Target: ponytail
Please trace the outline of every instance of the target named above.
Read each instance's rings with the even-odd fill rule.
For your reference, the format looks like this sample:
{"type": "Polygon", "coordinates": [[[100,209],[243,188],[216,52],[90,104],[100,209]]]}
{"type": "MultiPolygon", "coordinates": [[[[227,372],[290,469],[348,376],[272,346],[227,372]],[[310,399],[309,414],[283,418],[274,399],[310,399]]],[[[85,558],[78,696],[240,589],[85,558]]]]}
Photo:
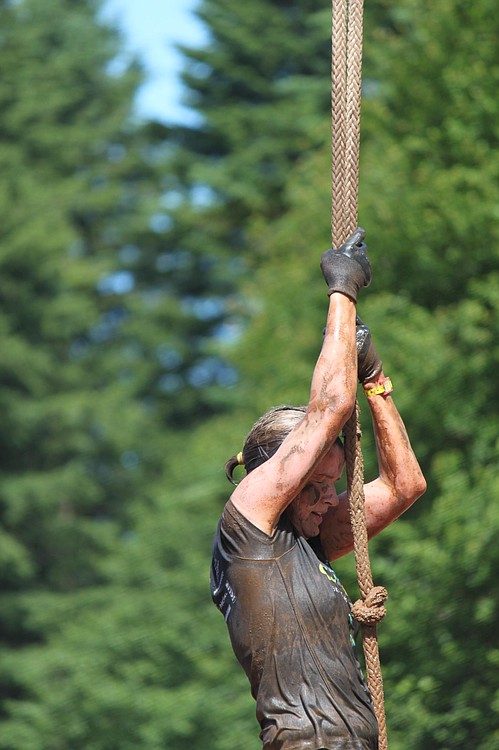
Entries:
{"type": "Polygon", "coordinates": [[[236,467],[240,465],[244,466],[243,452],[239,452],[238,454],[233,456],[226,462],[225,467],[225,472],[228,479],[235,487],[238,483],[233,479],[233,473],[236,467]]]}

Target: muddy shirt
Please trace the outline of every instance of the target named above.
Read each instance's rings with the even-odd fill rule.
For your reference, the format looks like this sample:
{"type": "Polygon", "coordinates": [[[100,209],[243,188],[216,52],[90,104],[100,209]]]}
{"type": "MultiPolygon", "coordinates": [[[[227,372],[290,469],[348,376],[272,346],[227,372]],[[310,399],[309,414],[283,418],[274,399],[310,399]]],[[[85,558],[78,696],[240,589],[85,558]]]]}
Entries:
{"type": "Polygon", "coordinates": [[[213,601],[224,615],[235,655],[247,674],[256,706],[264,750],[376,750],[378,730],[369,693],[362,676],[352,643],[350,604],[342,586],[325,560],[317,539],[308,541],[299,536],[284,512],[273,535],[269,536],[254,526],[229,501],[220,520],[214,540],[211,574],[211,588],[213,601]]]}

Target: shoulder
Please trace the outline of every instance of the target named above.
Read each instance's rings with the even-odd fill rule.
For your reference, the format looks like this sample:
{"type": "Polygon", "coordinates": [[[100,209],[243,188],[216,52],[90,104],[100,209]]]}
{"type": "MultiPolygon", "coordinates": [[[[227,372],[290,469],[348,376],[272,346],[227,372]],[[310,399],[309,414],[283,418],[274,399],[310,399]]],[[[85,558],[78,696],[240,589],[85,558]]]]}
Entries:
{"type": "Polygon", "coordinates": [[[230,499],[225,506],[217,528],[216,541],[226,553],[236,558],[251,559],[271,559],[279,556],[296,544],[296,533],[288,518],[286,512],[282,514],[274,531],[271,535],[264,532],[242,514],[230,499]]]}

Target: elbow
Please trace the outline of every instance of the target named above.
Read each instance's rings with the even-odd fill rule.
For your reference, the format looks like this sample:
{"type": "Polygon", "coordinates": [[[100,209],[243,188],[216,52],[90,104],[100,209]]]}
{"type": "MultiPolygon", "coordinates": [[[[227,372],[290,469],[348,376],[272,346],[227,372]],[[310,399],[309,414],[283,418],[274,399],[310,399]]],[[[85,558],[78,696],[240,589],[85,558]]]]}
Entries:
{"type": "Polygon", "coordinates": [[[414,500],[415,500],[422,496],[426,491],[427,487],[427,483],[421,469],[417,463],[417,467],[415,471],[412,479],[413,491],[414,500]]]}
{"type": "Polygon", "coordinates": [[[421,471],[417,472],[417,473],[404,477],[404,481],[399,484],[396,489],[396,493],[399,499],[403,504],[405,508],[409,507],[419,498],[424,494],[427,488],[427,483],[421,471]]]}
{"type": "Polygon", "coordinates": [[[417,494],[416,499],[425,493],[427,487],[426,480],[423,475],[424,474],[420,474],[420,479],[419,484],[417,488],[417,494]]]}
{"type": "Polygon", "coordinates": [[[427,483],[425,478],[422,473],[420,473],[419,480],[415,487],[415,500],[422,496],[426,491],[427,487],[427,483]]]}

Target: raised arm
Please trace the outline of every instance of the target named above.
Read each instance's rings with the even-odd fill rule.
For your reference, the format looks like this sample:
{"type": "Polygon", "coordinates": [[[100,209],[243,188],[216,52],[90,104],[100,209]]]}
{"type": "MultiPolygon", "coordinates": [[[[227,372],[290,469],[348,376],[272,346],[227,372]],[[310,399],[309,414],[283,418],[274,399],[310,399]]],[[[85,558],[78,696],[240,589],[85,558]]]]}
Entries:
{"type": "MultiPolygon", "coordinates": [[[[412,505],[425,491],[426,483],[417,459],[412,449],[405,426],[392,398],[386,391],[387,387],[380,360],[370,338],[369,330],[359,322],[367,331],[362,359],[359,355],[359,377],[365,391],[377,390],[381,392],[366,397],[372,418],[380,476],[364,486],[366,519],[369,537],[374,537],[412,505]]],[[[350,522],[349,506],[346,493],[342,493],[337,507],[330,510],[321,527],[321,542],[330,561],[342,556],[353,549],[353,540],[350,522]]]]}
{"type": "Polygon", "coordinates": [[[272,534],[280,515],[305,485],[314,469],[336,438],[350,415],[355,402],[357,363],[355,341],[356,297],[359,289],[370,282],[371,271],[363,242],[364,230],[358,230],[341,248],[329,251],[322,256],[321,265],[328,288],[329,304],[326,328],[322,348],[313,373],[308,406],[303,420],[289,433],[273,456],[248,474],[233,492],[232,501],[242,514],[264,532],[272,534]]]}

